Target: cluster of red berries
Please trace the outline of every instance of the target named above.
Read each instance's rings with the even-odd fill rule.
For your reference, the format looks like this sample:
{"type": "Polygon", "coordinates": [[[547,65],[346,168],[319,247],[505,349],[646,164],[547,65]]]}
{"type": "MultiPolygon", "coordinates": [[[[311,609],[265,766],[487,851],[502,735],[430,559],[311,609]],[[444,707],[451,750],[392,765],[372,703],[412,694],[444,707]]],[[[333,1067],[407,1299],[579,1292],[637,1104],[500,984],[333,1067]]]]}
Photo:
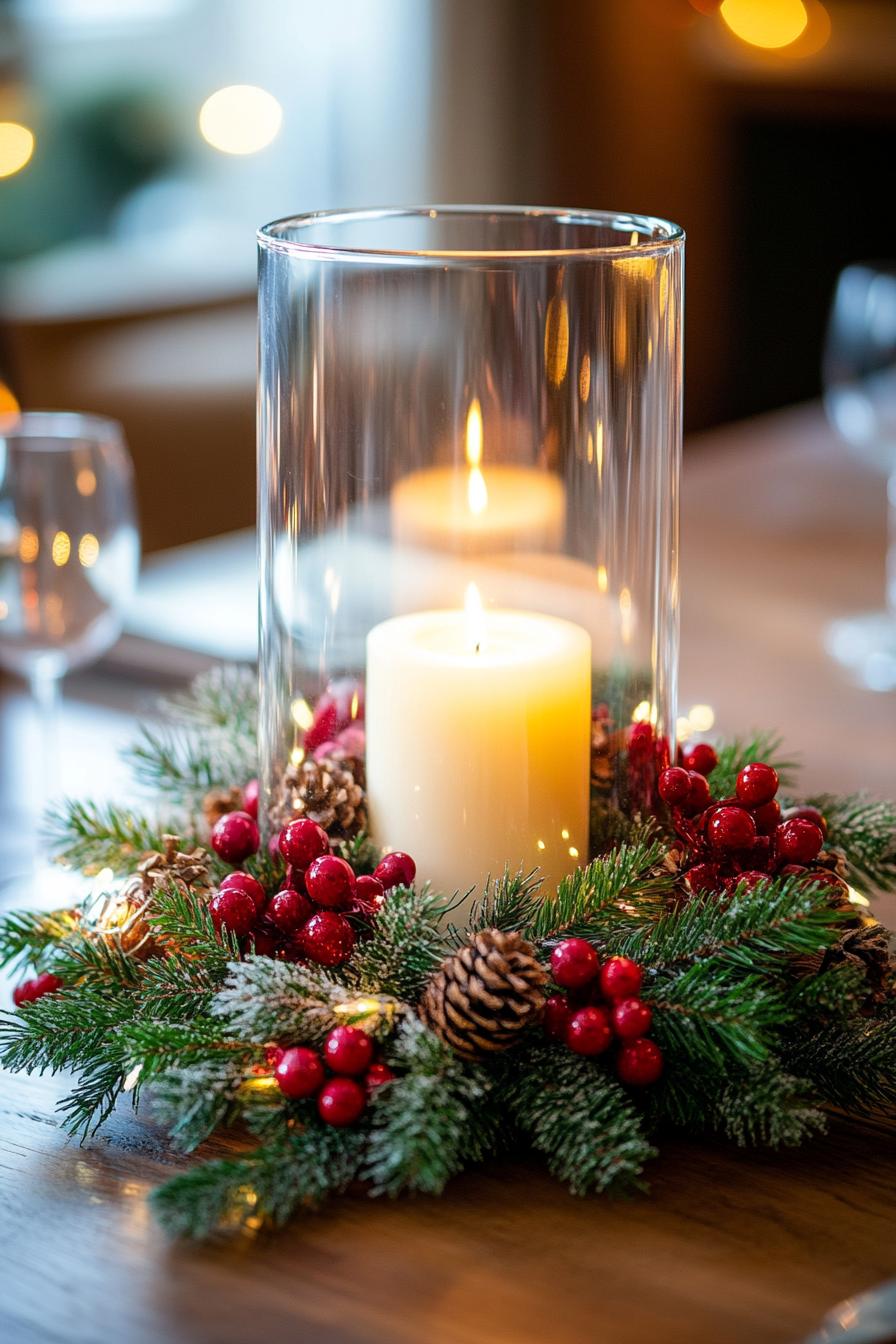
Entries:
{"type": "MultiPolygon", "coordinates": [[[[373,917],[380,909],[389,888],[412,884],[417,870],[409,855],[397,851],[386,855],[372,874],[357,876],[348,861],[333,853],[330,839],[325,830],[308,818],[297,818],[282,829],[276,842],[287,867],[283,886],[269,898],[261,881],[246,872],[235,871],[223,879],[208,905],[217,929],[224,927],[241,940],[251,938],[257,953],[293,960],[308,960],[331,968],[349,959],[355,943],[355,930],[346,915],[373,917]]],[[[212,831],[212,847],[229,862],[240,862],[258,849],[258,836],[255,824],[254,849],[246,849],[250,836],[241,839],[248,816],[238,812],[222,816],[212,831]]]]}
{"type": "Polygon", "coordinates": [[[13,989],[12,998],[14,1003],[17,1007],[27,1003],[35,1002],[47,994],[54,993],[63,988],[63,981],[53,973],[45,972],[23,982],[13,989]]]}
{"type": "Polygon", "coordinates": [[[663,1056],[657,1044],[648,1038],[653,1016],[650,1006],[638,997],[643,977],[642,968],[630,958],[614,956],[602,963],[595,948],[583,938],[570,938],[557,945],[551,955],[552,976],[556,984],[568,993],[551,995],[546,1001],[544,1023],[547,1036],[564,1043],[573,1052],[586,1056],[602,1055],[616,1041],[615,1069],[621,1081],[632,1086],[646,1086],[657,1081],[663,1070],[663,1056]]]}
{"type": "Polygon", "coordinates": [[[363,1029],[352,1026],[339,1026],[330,1031],[325,1040],[322,1053],[309,1047],[272,1048],[267,1056],[274,1069],[274,1076],[282,1094],[291,1099],[316,1098],[318,1114],[325,1123],[337,1127],[349,1126],[358,1120],[374,1090],[397,1076],[384,1062],[374,1060],[374,1041],[363,1029]],[[327,1080],[327,1068],[333,1076],[327,1080]]]}
{"type": "Polygon", "coordinates": [[[844,883],[829,869],[810,869],[822,850],[827,829],[823,815],[813,807],[794,808],[784,815],[776,796],[780,782],[774,767],[763,762],[750,762],[738,773],[734,796],[713,801],[707,777],[719,762],[711,745],[702,742],[685,754],[682,765],[667,767],[659,776],[657,792],[670,809],[673,825],[688,849],[687,881],[692,891],[730,891],[743,882],[751,886],[771,875],[803,874],[809,880],[842,889],[844,883]]]}

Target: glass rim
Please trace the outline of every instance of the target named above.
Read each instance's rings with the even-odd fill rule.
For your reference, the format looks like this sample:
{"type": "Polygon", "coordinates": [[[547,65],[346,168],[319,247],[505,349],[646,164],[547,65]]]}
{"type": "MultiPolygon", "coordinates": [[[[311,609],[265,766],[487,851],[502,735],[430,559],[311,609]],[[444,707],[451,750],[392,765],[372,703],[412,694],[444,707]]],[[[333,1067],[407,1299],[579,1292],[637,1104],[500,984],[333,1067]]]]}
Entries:
{"type": "MultiPolygon", "coordinates": [[[[0,416],[0,439],[51,440],[56,441],[42,446],[44,451],[58,450],[77,440],[111,441],[123,442],[123,430],[119,421],[99,414],[68,411],[16,411],[0,416]]],[[[35,450],[40,451],[41,447],[35,443],[35,450]]]]}
{"type": "Polygon", "coordinates": [[[537,261],[635,257],[679,247],[686,241],[682,226],[656,216],[622,211],[516,205],[451,204],[420,206],[332,209],[302,213],[277,219],[260,227],[256,235],[259,248],[309,258],[420,264],[450,262],[454,264],[511,261],[537,261]],[[557,224],[615,228],[630,235],[626,243],[565,248],[551,247],[524,249],[392,249],[303,242],[283,235],[323,223],[376,222],[392,218],[436,218],[440,215],[458,216],[548,219],[557,224]],[[630,239],[637,232],[637,242],[630,239]]]}

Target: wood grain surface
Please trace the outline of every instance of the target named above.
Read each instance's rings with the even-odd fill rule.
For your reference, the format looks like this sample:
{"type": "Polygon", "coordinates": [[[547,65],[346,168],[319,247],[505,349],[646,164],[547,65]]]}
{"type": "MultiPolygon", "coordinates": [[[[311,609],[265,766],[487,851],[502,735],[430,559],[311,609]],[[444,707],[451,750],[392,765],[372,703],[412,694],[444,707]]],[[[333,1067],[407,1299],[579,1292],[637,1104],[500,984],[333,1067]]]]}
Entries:
{"type": "MultiPolygon", "coordinates": [[[[527,1161],[464,1174],[440,1200],[371,1201],[360,1192],[284,1232],[198,1248],[166,1242],[153,1223],[145,1196],[157,1183],[190,1160],[171,1155],[159,1130],[123,1106],[100,1136],[81,1148],[60,1131],[52,1109],[65,1080],[1,1076],[0,1091],[0,1339],[5,1344],[261,1344],[319,1340],[342,1344],[524,1344],[538,1340],[624,1344],[796,1344],[834,1303],[895,1273],[896,1132],[884,1124],[833,1121],[829,1135],[797,1153],[768,1154],[671,1139],[650,1172],[652,1195],[628,1200],[575,1200],[527,1161]]],[[[830,616],[880,601],[884,542],[883,483],[854,464],[830,438],[816,409],[810,407],[706,436],[688,457],[685,477],[682,702],[711,701],[725,732],[780,723],[803,754],[808,787],[895,789],[896,699],[856,689],[824,656],[819,639],[830,616]]],[[[111,682],[98,671],[72,680],[62,736],[70,743],[59,777],[64,785],[109,792],[122,787],[110,759],[145,688],[111,682]]],[[[5,775],[0,836],[12,830],[21,762],[12,748],[22,701],[8,690],[0,705],[5,775]]],[[[6,903],[22,904],[22,889],[3,889],[6,903]]],[[[880,913],[896,919],[892,900],[880,913]]]]}

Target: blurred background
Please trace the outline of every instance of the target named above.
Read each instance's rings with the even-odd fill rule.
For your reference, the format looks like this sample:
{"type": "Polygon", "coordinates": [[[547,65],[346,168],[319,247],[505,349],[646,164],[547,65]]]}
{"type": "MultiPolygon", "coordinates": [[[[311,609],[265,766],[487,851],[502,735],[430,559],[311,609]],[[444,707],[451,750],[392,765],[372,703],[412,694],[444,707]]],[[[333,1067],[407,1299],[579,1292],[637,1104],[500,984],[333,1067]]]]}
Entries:
{"type": "Polygon", "coordinates": [[[102,412],[122,420],[136,466],[144,549],[149,552],[251,524],[254,517],[254,228],[286,213],[335,206],[481,200],[626,209],[662,214],[688,230],[687,427],[692,430],[817,396],[825,321],[837,274],[845,264],[894,251],[886,229],[896,115],[896,6],[889,0],[472,0],[284,0],[274,7],[247,0],[0,0],[0,408],[63,408],[102,412]]]}

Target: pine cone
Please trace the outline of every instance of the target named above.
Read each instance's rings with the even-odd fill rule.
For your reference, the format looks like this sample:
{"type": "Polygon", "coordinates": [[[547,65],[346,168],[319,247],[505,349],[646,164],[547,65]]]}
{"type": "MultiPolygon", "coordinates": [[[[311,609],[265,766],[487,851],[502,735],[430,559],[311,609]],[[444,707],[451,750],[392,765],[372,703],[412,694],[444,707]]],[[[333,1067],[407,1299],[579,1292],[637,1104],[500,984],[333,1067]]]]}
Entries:
{"type": "Polygon", "coordinates": [[[198,847],[188,853],[178,850],[179,837],[167,834],[163,837],[164,851],[151,851],[143,856],[136,871],[120,890],[102,894],[91,906],[85,915],[86,926],[105,942],[116,947],[124,954],[141,961],[164,952],[164,939],[154,931],[147,917],[152,908],[156,891],[174,884],[184,893],[209,890],[211,883],[208,857],[205,850],[198,847]]]}
{"type": "Polygon", "coordinates": [[[523,1030],[538,1022],[544,1008],[544,987],[549,975],[536,959],[534,948],[517,933],[490,929],[477,933],[469,944],[443,962],[426,986],[419,1007],[419,1015],[426,1024],[462,1057],[472,1060],[492,1052],[502,1051],[512,1045],[523,1030]]]}
{"type": "Polygon", "coordinates": [[[800,978],[819,974],[838,964],[848,963],[863,969],[868,994],[863,1006],[868,1009],[883,1005],[896,991],[896,957],[891,946],[891,935],[883,925],[871,920],[866,923],[846,929],[836,944],[813,954],[807,954],[793,959],[793,965],[800,978]]]}
{"type": "Polygon", "coordinates": [[[230,812],[242,809],[243,801],[243,793],[239,787],[234,786],[229,789],[213,790],[206,794],[202,801],[202,811],[210,829],[224,815],[230,812]]]}
{"type": "Polygon", "coordinates": [[[180,837],[166,833],[163,837],[164,851],[151,851],[143,856],[136,869],[145,891],[149,896],[160,888],[175,884],[185,893],[191,890],[207,890],[211,885],[208,854],[203,848],[197,847],[188,852],[178,850],[180,837]]]}
{"type": "Polygon", "coordinates": [[[364,762],[358,758],[341,754],[334,754],[318,760],[308,757],[300,765],[287,767],[281,791],[281,805],[277,810],[281,824],[298,817],[308,817],[329,833],[348,839],[367,827],[364,762]]]}

